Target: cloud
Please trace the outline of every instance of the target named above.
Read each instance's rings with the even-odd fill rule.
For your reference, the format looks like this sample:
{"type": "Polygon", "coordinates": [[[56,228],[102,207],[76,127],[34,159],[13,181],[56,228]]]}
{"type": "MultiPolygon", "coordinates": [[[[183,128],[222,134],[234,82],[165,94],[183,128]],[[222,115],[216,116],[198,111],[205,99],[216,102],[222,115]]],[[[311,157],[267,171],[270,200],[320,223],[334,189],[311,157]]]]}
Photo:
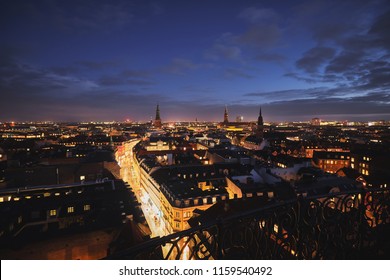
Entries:
{"type": "MultiPolygon", "coordinates": [[[[373,13],[367,15],[363,21],[361,12],[351,8],[351,18],[358,20],[355,27],[351,27],[351,22],[341,25],[339,29],[335,34],[336,40],[325,40],[332,30],[337,30],[336,26],[332,25],[327,29],[313,28],[314,33],[314,37],[317,41],[318,46],[306,51],[303,56],[296,61],[297,72],[290,72],[284,75],[303,81],[313,83],[335,83],[337,87],[343,86],[345,88],[356,91],[358,97],[368,91],[390,90],[390,83],[388,78],[390,74],[390,36],[388,31],[390,27],[390,11],[379,13],[368,6],[367,10],[373,13]]],[[[353,6],[352,2],[348,4],[353,6]]]]}
{"type": "Polygon", "coordinates": [[[55,30],[73,34],[81,34],[102,32],[108,33],[114,30],[126,28],[130,25],[145,21],[151,17],[160,15],[165,12],[163,8],[158,2],[149,2],[120,0],[110,1],[93,0],[75,1],[70,0],[66,1],[53,0],[51,1],[38,1],[17,0],[13,1],[7,1],[0,11],[0,28],[5,25],[8,25],[16,19],[23,19],[31,25],[27,28],[36,27],[49,26],[55,30]]]}
{"type": "Polygon", "coordinates": [[[331,94],[331,90],[329,88],[322,87],[303,89],[294,89],[274,91],[264,92],[257,92],[247,93],[243,96],[252,97],[258,97],[265,101],[262,102],[270,102],[281,101],[301,99],[310,99],[322,97],[326,96],[328,98],[331,94]]]}
{"type": "Polygon", "coordinates": [[[76,63],[89,70],[100,70],[109,68],[113,67],[118,66],[118,62],[114,61],[80,61],[76,63]]]}
{"type": "Polygon", "coordinates": [[[270,104],[274,109],[278,109],[286,116],[290,116],[294,118],[294,116],[314,116],[312,117],[323,115],[328,117],[334,115],[336,119],[341,115],[350,118],[364,119],[368,115],[373,115],[376,119],[380,114],[383,118],[386,114],[388,118],[389,114],[390,104],[382,104],[374,99],[376,98],[374,95],[372,102],[367,102],[367,100],[360,97],[353,97],[348,99],[338,98],[325,98],[320,100],[312,99],[308,99],[304,100],[300,99],[289,101],[281,101],[270,104]]]}
{"type": "Polygon", "coordinates": [[[150,71],[142,70],[127,69],[115,75],[105,75],[99,78],[99,84],[102,86],[119,86],[123,85],[140,86],[149,86],[157,84],[150,78],[151,74],[150,71]]]}
{"type": "Polygon", "coordinates": [[[385,49],[388,51],[390,50],[390,36],[389,32],[390,28],[390,10],[389,10],[377,18],[368,33],[370,35],[374,35],[376,39],[372,40],[376,43],[376,45],[385,49]]]}
{"type": "Polygon", "coordinates": [[[239,13],[238,18],[243,19],[251,23],[257,23],[265,21],[269,21],[277,18],[277,16],[274,10],[272,9],[250,7],[243,10],[239,13]]]}
{"type": "Polygon", "coordinates": [[[241,60],[242,53],[241,49],[237,46],[231,45],[218,44],[214,44],[212,48],[210,50],[206,51],[205,56],[206,59],[217,60],[224,59],[233,60],[237,60],[237,61],[241,60]]]}
{"type": "Polygon", "coordinates": [[[301,69],[309,73],[313,73],[317,72],[319,67],[333,58],[336,53],[335,49],[327,47],[315,47],[305,52],[302,58],[301,58],[296,62],[296,66],[301,69]]]}
{"type": "Polygon", "coordinates": [[[225,68],[224,75],[225,77],[230,79],[231,78],[236,78],[236,77],[240,78],[251,79],[256,77],[240,69],[232,68],[227,68],[226,70],[225,68]]]}
{"type": "Polygon", "coordinates": [[[283,55],[276,53],[261,53],[257,55],[256,54],[255,59],[257,60],[269,62],[283,63],[282,62],[286,61],[287,57],[283,55]]]}
{"type": "Polygon", "coordinates": [[[237,42],[254,47],[259,48],[268,48],[274,45],[280,39],[281,35],[281,30],[277,25],[273,24],[259,24],[250,27],[247,31],[237,37],[237,42]]]}
{"type": "Polygon", "coordinates": [[[362,52],[347,51],[343,51],[336,57],[331,61],[329,63],[326,68],[326,72],[329,73],[336,73],[340,74],[348,72],[356,68],[359,64],[363,62],[364,58],[364,53],[362,52]]]}
{"type": "Polygon", "coordinates": [[[120,28],[130,23],[134,17],[134,12],[131,6],[126,1],[106,2],[104,3],[92,1],[86,1],[79,4],[76,8],[71,4],[64,2],[55,2],[52,6],[51,12],[53,22],[57,24],[62,29],[67,31],[78,32],[97,30],[102,31],[106,31],[112,28],[120,28]]]}
{"type": "Polygon", "coordinates": [[[138,79],[124,78],[121,76],[103,76],[98,81],[101,86],[119,86],[123,85],[142,86],[148,86],[155,85],[155,83],[151,81],[147,80],[138,79]]]}
{"type": "Polygon", "coordinates": [[[27,94],[32,94],[38,92],[46,93],[54,90],[58,93],[62,93],[66,90],[70,93],[74,91],[90,90],[99,86],[94,81],[69,75],[61,75],[54,71],[47,69],[37,67],[27,64],[19,63],[16,59],[10,58],[10,63],[0,68],[0,72],[1,76],[0,81],[0,89],[6,90],[7,89],[13,89],[18,90],[27,94]]]}
{"type": "Polygon", "coordinates": [[[84,60],[82,61],[78,61],[70,65],[62,66],[53,66],[49,69],[53,72],[60,75],[78,75],[86,70],[89,71],[97,71],[102,72],[100,71],[110,70],[113,68],[117,68],[119,65],[119,63],[115,61],[98,61],[84,60]]]}
{"type": "Polygon", "coordinates": [[[174,58],[169,65],[166,66],[161,68],[161,72],[166,73],[182,75],[188,71],[196,70],[202,68],[209,68],[213,66],[211,64],[195,63],[188,59],[178,58],[174,58]]]}

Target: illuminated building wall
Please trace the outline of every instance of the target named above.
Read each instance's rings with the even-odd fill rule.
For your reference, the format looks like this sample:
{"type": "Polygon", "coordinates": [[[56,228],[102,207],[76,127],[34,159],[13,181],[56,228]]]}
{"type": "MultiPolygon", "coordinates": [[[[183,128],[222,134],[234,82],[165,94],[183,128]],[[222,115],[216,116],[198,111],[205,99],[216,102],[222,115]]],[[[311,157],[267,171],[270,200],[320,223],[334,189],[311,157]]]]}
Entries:
{"type": "Polygon", "coordinates": [[[312,161],[313,165],[329,173],[335,173],[340,169],[344,167],[349,167],[351,162],[351,160],[350,153],[342,152],[333,152],[315,151],[313,155],[313,157],[312,161]]]}

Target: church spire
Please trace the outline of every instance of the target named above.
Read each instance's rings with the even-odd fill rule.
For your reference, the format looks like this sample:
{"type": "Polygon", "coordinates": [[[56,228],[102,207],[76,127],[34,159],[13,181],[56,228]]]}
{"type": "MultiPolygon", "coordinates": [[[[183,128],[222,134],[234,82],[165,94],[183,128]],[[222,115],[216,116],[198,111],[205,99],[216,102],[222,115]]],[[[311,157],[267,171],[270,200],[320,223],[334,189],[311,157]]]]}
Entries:
{"type": "Polygon", "coordinates": [[[228,123],[229,122],[228,119],[228,114],[227,107],[225,104],[224,118],[224,123],[228,123]]]}
{"type": "Polygon", "coordinates": [[[161,126],[161,120],[160,113],[159,104],[157,104],[156,110],[156,114],[155,118],[154,125],[156,128],[161,128],[162,124],[161,126]]]}
{"type": "Polygon", "coordinates": [[[160,117],[159,103],[158,105],[157,103],[156,111],[156,115],[155,120],[161,120],[160,117]]]}
{"type": "Polygon", "coordinates": [[[257,126],[256,135],[259,140],[262,139],[263,139],[263,133],[264,127],[262,114],[261,107],[260,105],[259,115],[258,117],[257,126]]]}

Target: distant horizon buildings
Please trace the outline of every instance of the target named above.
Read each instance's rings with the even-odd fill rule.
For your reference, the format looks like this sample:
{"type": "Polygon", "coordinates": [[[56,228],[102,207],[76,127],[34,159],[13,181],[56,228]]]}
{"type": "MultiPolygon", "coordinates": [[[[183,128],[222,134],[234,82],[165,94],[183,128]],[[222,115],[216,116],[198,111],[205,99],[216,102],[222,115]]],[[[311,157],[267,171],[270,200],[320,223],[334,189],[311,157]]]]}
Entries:
{"type": "MultiPolygon", "coordinates": [[[[14,125],[17,123],[90,123],[94,122],[99,123],[119,123],[123,122],[130,123],[150,123],[157,128],[161,128],[163,123],[183,122],[200,122],[221,123],[218,119],[214,117],[210,119],[199,119],[198,117],[192,118],[181,118],[173,119],[169,115],[172,114],[172,109],[167,112],[168,115],[164,122],[162,121],[160,111],[160,104],[156,104],[155,117],[148,120],[124,117],[122,120],[112,118],[109,122],[107,119],[102,119],[98,120],[94,119],[84,120],[86,119],[78,120],[69,120],[65,119],[61,120],[50,120],[46,119],[42,120],[19,120],[14,118],[7,120],[0,120],[0,124],[12,123],[14,125]]],[[[370,125],[384,125],[390,122],[390,118],[389,120],[381,118],[370,120],[361,120],[347,119],[344,117],[336,118],[326,117],[326,115],[310,116],[304,119],[297,117],[296,119],[284,120],[275,120],[272,116],[272,110],[268,110],[267,119],[268,119],[267,123],[283,124],[284,123],[307,123],[314,126],[327,125],[333,125],[337,123],[345,125],[353,125],[361,123],[366,123],[370,125]]],[[[222,123],[236,124],[244,125],[250,123],[258,123],[258,117],[251,119],[251,117],[246,116],[246,117],[239,112],[234,121],[229,121],[229,113],[228,106],[225,105],[223,121],[222,123]],[[243,120],[247,118],[247,122],[243,120]]]]}

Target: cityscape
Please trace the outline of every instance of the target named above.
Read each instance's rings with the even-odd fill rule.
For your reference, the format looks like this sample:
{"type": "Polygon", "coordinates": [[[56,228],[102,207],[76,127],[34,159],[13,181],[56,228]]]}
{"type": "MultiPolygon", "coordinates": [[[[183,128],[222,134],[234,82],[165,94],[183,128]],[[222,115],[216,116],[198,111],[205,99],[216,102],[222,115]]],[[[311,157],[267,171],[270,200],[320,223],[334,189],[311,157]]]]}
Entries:
{"type": "MultiPolygon", "coordinates": [[[[245,122],[239,117],[230,122],[229,107],[221,108],[221,122],[207,122],[165,123],[161,117],[163,108],[156,104],[154,121],[143,123],[121,122],[61,123],[36,122],[26,123],[5,122],[1,124],[0,161],[1,259],[73,259],[132,258],[151,258],[147,253],[134,248],[148,246],[165,238],[177,241],[171,244],[163,240],[156,256],[161,259],[201,259],[240,258],[242,252],[232,252],[231,244],[225,244],[221,257],[211,250],[215,240],[208,239],[216,232],[202,230],[202,236],[187,235],[201,226],[220,223],[239,217],[242,221],[256,213],[257,230],[263,229],[269,240],[259,244],[261,249],[268,250],[269,242],[275,240],[278,232],[294,236],[295,231],[272,220],[272,233],[268,233],[268,215],[261,212],[271,207],[276,214],[282,203],[311,198],[319,203],[318,207],[329,208],[331,217],[336,222],[342,218],[354,219],[362,206],[369,231],[376,230],[375,236],[385,234],[389,221],[389,187],[390,121],[380,121],[363,123],[326,121],[316,118],[306,122],[270,123],[264,120],[261,106],[257,120],[245,122]]],[[[315,250],[308,256],[297,254],[299,237],[295,236],[297,244],[289,244],[290,256],[272,254],[272,258],[344,258],[322,250],[319,239],[315,250]]],[[[388,258],[389,236],[382,236],[382,248],[373,255],[378,258],[388,258]]],[[[355,249],[355,258],[360,252],[349,243],[348,250],[355,249]]],[[[328,232],[334,241],[338,234],[328,232]]],[[[363,258],[373,256],[364,251],[363,258]]],[[[293,220],[293,225],[298,227],[298,221],[293,220]]],[[[356,242],[354,235],[349,241],[356,242]]]]}
{"type": "Polygon", "coordinates": [[[332,0],[266,1],[245,0],[239,1],[117,0],[77,1],[15,0],[0,3],[0,219],[0,259],[5,260],[289,260],[313,259],[320,260],[390,259],[390,6],[387,0],[364,1],[346,0],[341,3],[332,0]]]}

